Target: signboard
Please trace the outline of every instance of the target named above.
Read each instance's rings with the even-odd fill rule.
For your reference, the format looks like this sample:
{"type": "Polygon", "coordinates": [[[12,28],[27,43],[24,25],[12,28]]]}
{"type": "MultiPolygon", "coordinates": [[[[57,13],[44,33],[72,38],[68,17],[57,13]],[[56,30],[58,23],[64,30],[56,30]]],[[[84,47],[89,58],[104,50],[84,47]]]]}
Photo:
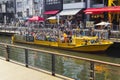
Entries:
{"type": "Polygon", "coordinates": [[[87,28],[94,27],[94,21],[86,21],[86,26],[87,28]]]}
{"type": "Polygon", "coordinates": [[[45,11],[60,10],[60,12],[63,8],[63,0],[45,0],[44,7],[45,7],[45,11]]]}

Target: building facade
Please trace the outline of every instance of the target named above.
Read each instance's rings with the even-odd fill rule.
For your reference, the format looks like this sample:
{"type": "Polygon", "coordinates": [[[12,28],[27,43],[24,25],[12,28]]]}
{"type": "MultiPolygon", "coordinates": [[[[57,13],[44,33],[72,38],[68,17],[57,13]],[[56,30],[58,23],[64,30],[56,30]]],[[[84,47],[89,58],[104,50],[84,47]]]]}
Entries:
{"type": "Polygon", "coordinates": [[[16,12],[17,12],[16,16],[19,17],[27,17],[36,15],[41,16],[42,16],[43,10],[43,0],[17,0],[16,3],[16,12]]]}
{"type": "Polygon", "coordinates": [[[15,16],[14,16],[16,12],[16,7],[15,2],[17,1],[13,0],[0,0],[0,23],[6,23],[4,24],[12,22],[10,21],[13,20],[15,16]]]}
{"type": "Polygon", "coordinates": [[[60,16],[64,19],[70,20],[72,24],[79,24],[81,20],[83,23],[84,21],[84,17],[85,19],[84,14],[83,10],[86,8],[86,4],[85,0],[63,0],[63,10],[59,13],[59,17],[60,16]]]}

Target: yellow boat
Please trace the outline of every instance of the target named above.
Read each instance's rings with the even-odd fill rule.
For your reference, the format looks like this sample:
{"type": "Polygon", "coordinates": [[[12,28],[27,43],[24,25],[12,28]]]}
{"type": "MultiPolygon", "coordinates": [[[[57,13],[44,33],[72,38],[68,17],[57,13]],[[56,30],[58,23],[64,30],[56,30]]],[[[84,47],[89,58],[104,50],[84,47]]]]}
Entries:
{"type": "Polygon", "coordinates": [[[15,42],[30,44],[33,44],[46,46],[60,48],[62,49],[75,51],[86,52],[92,53],[97,52],[104,52],[107,48],[108,50],[108,47],[114,43],[108,40],[100,40],[96,37],[90,37],[86,36],[76,37],[74,36],[73,35],[72,40],[71,42],[61,42],[60,40],[56,41],[52,41],[38,40],[34,37],[30,36],[28,37],[21,35],[17,35],[19,34],[15,35],[12,37],[12,41],[15,42]]]}

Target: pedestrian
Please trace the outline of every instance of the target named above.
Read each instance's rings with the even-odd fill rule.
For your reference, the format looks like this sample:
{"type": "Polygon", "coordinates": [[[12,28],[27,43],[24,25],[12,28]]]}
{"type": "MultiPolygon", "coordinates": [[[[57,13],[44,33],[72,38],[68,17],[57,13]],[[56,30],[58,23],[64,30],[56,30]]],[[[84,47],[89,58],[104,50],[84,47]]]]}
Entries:
{"type": "Polygon", "coordinates": [[[111,34],[111,30],[109,28],[108,30],[108,39],[110,39],[111,34]]]}
{"type": "Polygon", "coordinates": [[[83,29],[83,22],[81,20],[79,24],[80,29],[83,29]]]}

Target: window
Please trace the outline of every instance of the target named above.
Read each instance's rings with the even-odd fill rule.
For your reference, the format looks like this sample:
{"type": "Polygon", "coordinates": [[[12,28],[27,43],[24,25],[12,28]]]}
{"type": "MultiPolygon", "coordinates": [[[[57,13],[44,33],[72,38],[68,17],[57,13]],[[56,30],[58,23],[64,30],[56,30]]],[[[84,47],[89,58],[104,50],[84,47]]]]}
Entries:
{"type": "Polygon", "coordinates": [[[29,3],[30,0],[27,0],[26,3],[26,4],[30,4],[29,3]]]}
{"type": "Polygon", "coordinates": [[[22,5],[22,2],[17,2],[17,6],[19,9],[22,5]]]}
{"type": "Polygon", "coordinates": [[[64,5],[65,4],[68,3],[72,3],[81,2],[85,2],[85,0],[63,0],[64,5]]]}
{"type": "Polygon", "coordinates": [[[1,10],[2,6],[0,3],[0,8],[1,10]]]}
{"type": "Polygon", "coordinates": [[[22,17],[22,12],[17,12],[18,17],[22,17]]]}
{"type": "Polygon", "coordinates": [[[103,0],[94,0],[94,2],[93,0],[94,4],[102,4],[103,2],[103,0]]]}
{"type": "Polygon", "coordinates": [[[35,3],[39,3],[39,0],[34,0],[35,3]]]}
{"type": "Polygon", "coordinates": [[[61,3],[59,0],[46,0],[46,4],[50,4],[49,5],[61,3]]]}

